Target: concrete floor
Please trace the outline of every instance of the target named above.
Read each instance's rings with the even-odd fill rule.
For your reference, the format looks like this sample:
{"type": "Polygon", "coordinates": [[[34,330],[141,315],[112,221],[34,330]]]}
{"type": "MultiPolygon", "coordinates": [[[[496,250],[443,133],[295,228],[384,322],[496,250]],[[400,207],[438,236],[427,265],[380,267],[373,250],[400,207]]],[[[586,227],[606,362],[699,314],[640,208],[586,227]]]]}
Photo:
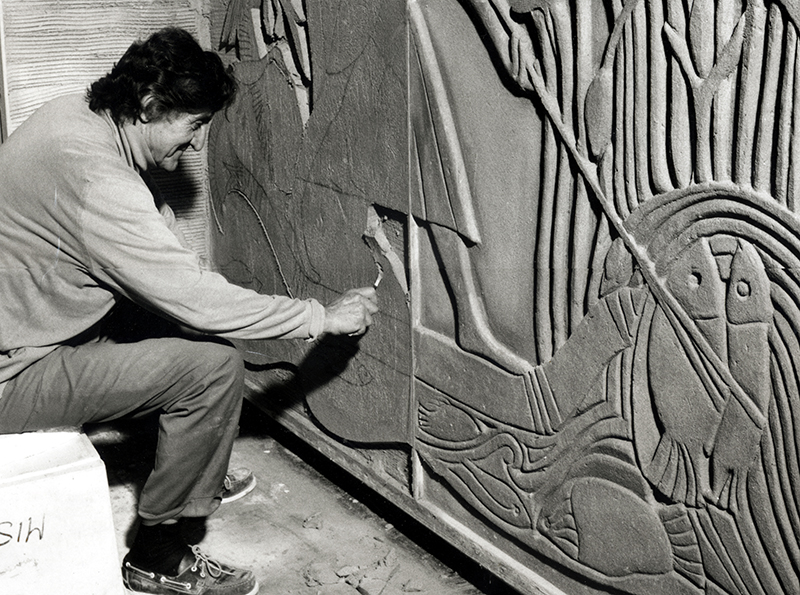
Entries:
{"type": "MultiPolygon", "coordinates": [[[[252,568],[261,586],[260,595],[467,595],[516,593],[402,513],[393,509],[357,480],[327,462],[255,410],[249,403],[245,403],[241,434],[233,450],[232,467],[245,466],[254,472],[259,483],[253,492],[241,500],[223,505],[203,526],[196,527],[195,534],[205,552],[225,562],[252,568]]],[[[153,423],[127,423],[87,429],[87,433],[107,466],[120,560],[127,551],[134,528],[136,498],[152,460],[154,438],[153,423]]]]}

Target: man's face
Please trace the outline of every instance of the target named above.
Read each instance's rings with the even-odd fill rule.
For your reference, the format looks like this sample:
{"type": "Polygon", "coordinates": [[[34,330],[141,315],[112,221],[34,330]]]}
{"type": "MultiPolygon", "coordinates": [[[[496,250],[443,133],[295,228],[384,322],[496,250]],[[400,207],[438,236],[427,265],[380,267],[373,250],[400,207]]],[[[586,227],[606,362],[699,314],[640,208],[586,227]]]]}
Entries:
{"type": "Polygon", "coordinates": [[[183,153],[190,147],[199,152],[205,144],[212,113],[194,114],[178,112],[166,115],[158,120],[143,123],[143,135],[150,153],[148,161],[153,160],[149,165],[169,171],[175,170],[183,153]]]}

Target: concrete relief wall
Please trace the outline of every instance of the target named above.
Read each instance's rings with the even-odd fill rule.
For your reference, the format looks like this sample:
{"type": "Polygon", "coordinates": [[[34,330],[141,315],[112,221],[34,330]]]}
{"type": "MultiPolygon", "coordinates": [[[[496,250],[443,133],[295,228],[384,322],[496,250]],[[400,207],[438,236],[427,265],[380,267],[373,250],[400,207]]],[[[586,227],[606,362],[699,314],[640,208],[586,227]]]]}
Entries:
{"type": "Polygon", "coordinates": [[[231,278],[263,290],[328,299],[349,286],[371,284],[380,269],[383,314],[363,341],[250,345],[256,385],[260,367],[280,366],[298,378],[319,431],[345,439],[354,451],[390,443],[410,460],[406,508],[423,510],[511,564],[512,583],[551,592],[779,594],[800,592],[797,436],[800,290],[796,108],[799,11],[794,3],[681,0],[420,0],[388,2],[242,1],[218,2],[211,20],[244,91],[235,107],[215,124],[212,165],[217,264],[231,278]]]}
{"type": "MultiPolygon", "coordinates": [[[[374,233],[397,246],[394,260],[404,258],[408,196],[407,151],[406,36],[404,3],[276,1],[235,1],[214,6],[212,35],[219,39],[240,86],[240,97],[227,114],[216,117],[210,139],[216,266],[231,279],[265,291],[329,301],[350,287],[373,285],[379,272],[374,258],[385,258],[375,242],[372,250],[361,237],[374,217],[380,223],[374,233]]],[[[314,345],[267,342],[246,346],[254,362],[285,361],[304,366],[301,375],[312,409],[332,432],[357,440],[404,440],[409,432],[410,323],[406,295],[399,281],[407,275],[401,263],[396,278],[387,263],[381,287],[383,313],[380,324],[361,342],[325,339],[314,345]]]]}

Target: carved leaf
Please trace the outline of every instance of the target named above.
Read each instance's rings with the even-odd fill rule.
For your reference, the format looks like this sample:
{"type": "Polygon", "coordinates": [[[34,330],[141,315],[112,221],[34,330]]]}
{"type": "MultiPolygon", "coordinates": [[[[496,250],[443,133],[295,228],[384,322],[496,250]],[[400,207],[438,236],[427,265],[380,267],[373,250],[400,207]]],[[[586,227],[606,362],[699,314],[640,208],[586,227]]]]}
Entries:
{"type": "Polygon", "coordinates": [[[309,51],[308,47],[309,45],[305,27],[305,15],[302,11],[302,4],[297,0],[290,2],[286,0],[281,1],[286,20],[285,26],[286,38],[290,41],[294,56],[296,57],[298,69],[307,81],[311,81],[311,67],[309,51]]]}
{"type": "Polygon", "coordinates": [[[587,91],[585,102],[585,111],[586,127],[591,155],[595,160],[601,156],[611,141],[612,130],[613,108],[612,102],[613,96],[613,83],[612,68],[603,66],[598,72],[587,91]]]}
{"type": "Polygon", "coordinates": [[[306,18],[302,0],[280,0],[284,10],[288,16],[294,23],[301,24],[306,22],[306,18]]]}
{"type": "Polygon", "coordinates": [[[744,31],[746,24],[746,16],[743,14],[740,18],[730,38],[724,47],[719,57],[710,74],[708,83],[715,87],[723,80],[729,77],[739,63],[744,39],[744,31]]]}
{"type": "Polygon", "coordinates": [[[628,284],[633,274],[633,259],[624,244],[620,239],[616,239],[612,244],[606,256],[605,263],[604,274],[601,283],[601,294],[605,296],[618,289],[628,284]]]}
{"type": "Polygon", "coordinates": [[[278,15],[276,13],[276,9],[273,0],[265,0],[262,5],[262,20],[266,33],[267,37],[271,39],[275,37],[275,29],[278,15]]]}
{"type": "Polygon", "coordinates": [[[273,3],[275,11],[275,20],[273,34],[275,39],[286,39],[286,30],[285,15],[282,4],[277,1],[273,3]]]}
{"type": "Polygon", "coordinates": [[[246,6],[243,0],[232,0],[228,6],[223,24],[221,36],[221,46],[225,48],[235,48],[239,40],[239,33],[242,27],[247,23],[246,16],[246,6]]]}
{"type": "Polygon", "coordinates": [[[703,78],[707,77],[714,64],[714,0],[695,0],[689,20],[689,47],[696,71],[703,78]]]}

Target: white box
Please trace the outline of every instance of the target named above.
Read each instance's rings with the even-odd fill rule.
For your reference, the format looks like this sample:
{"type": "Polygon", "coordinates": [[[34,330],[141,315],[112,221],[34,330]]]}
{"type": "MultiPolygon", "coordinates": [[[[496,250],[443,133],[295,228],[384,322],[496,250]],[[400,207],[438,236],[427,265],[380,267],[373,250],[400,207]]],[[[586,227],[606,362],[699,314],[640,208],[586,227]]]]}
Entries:
{"type": "Polygon", "coordinates": [[[105,467],[86,435],[75,431],[58,431],[7,435],[0,435],[0,592],[4,595],[120,595],[125,592],[122,584],[105,467]]]}

